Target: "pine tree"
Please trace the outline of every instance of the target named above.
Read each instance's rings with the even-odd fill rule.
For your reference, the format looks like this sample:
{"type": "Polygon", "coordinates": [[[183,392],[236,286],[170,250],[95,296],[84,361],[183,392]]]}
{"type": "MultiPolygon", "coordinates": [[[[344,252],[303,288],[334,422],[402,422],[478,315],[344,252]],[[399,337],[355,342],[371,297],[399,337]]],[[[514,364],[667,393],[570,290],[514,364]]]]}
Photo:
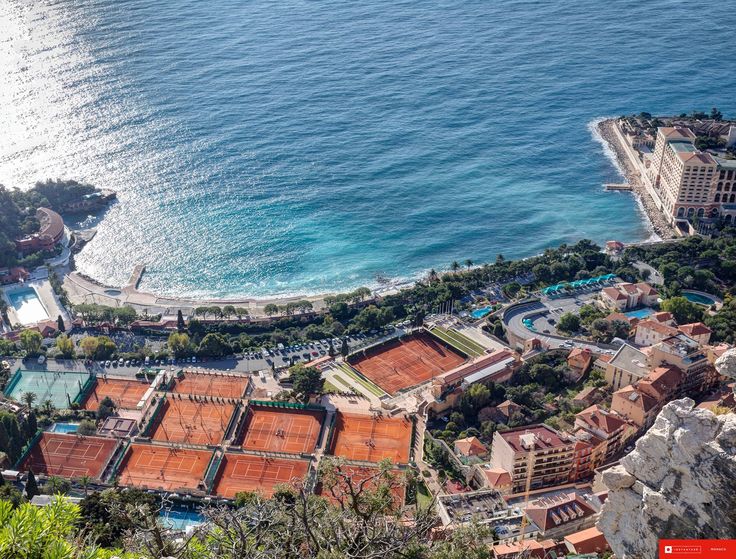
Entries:
{"type": "Polygon", "coordinates": [[[28,472],[25,488],[26,495],[29,500],[35,496],[40,494],[34,473],[30,469],[28,472]]]}

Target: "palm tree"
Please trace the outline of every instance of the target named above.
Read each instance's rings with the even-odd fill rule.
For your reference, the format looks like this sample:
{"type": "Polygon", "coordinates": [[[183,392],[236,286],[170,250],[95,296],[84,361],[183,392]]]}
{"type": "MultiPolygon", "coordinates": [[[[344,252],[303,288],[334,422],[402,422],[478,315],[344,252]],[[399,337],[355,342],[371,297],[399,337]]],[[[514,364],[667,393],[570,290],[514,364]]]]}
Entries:
{"type": "Polygon", "coordinates": [[[467,268],[469,269],[472,267],[473,263],[474,262],[470,259],[466,259],[464,263],[467,268]]]}
{"type": "Polygon", "coordinates": [[[428,278],[430,282],[433,282],[437,280],[438,279],[438,275],[436,271],[437,270],[431,269],[428,274],[428,278]]]}
{"type": "Polygon", "coordinates": [[[42,410],[44,414],[49,416],[53,414],[55,408],[54,407],[53,402],[49,399],[48,399],[43,402],[42,406],[42,410]]]}
{"type": "Polygon", "coordinates": [[[35,393],[31,392],[25,392],[22,396],[22,398],[23,402],[27,405],[29,409],[33,409],[33,404],[38,396],[35,393]]]}
{"type": "Polygon", "coordinates": [[[455,272],[460,269],[460,265],[457,261],[453,261],[451,265],[451,268],[453,272],[455,272]]]}
{"type": "Polygon", "coordinates": [[[83,488],[85,497],[87,497],[88,493],[88,488],[91,482],[91,478],[87,475],[82,475],[78,480],[79,486],[80,484],[83,488]]]}

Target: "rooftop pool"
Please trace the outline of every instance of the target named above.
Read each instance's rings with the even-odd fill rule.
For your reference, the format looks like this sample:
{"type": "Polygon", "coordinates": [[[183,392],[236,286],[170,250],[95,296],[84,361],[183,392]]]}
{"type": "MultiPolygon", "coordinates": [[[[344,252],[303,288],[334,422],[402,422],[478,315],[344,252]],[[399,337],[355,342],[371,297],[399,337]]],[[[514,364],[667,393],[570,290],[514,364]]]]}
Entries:
{"type": "Polygon", "coordinates": [[[19,321],[23,325],[35,324],[50,318],[47,312],[34,288],[30,287],[24,287],[6,293],[9,301],[14,309],[19,321]]]}

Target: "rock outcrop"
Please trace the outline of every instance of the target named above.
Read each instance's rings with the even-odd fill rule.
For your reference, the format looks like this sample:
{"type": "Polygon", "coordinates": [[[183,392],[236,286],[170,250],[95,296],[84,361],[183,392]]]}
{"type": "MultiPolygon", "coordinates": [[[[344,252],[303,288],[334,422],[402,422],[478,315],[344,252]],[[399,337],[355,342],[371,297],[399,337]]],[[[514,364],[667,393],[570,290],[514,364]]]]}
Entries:
{"type": "Polygon", "coordinates": [[[693,400],[686,398],[671,402],[662,410],[650,430],[637,442],[635,450],[621,460],[620,464],[603,473],[603,481],[610,491],[598,524],[619,559],[652,559],[658,556],[658,538],[698,538],[715,539],[736,537],[736,414],[714,415],[711,411],[695,408],[693,400]]]}

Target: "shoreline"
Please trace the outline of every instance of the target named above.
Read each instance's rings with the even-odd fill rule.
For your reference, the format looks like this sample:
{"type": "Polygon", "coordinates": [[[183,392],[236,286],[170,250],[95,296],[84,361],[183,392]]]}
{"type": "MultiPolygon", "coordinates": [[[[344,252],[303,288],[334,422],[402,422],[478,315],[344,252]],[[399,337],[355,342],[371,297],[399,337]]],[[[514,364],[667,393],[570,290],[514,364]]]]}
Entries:
{"type": "Polygon", "coordinates": [[[647,190],[640,177],[640,172],[632,162],[620,140],[615,129],[617,119],[608,118],[596,123],[595,128],[602,139],[614,155],[619,170],[632,188],[631,192],[634,194],[655,235],[661,240],[669,239],[677,237],[675,231],[665,219],[651,195],[647,190]]]}
{"type": "MultiPolygon", "coordinates": [[[[300,296],[235,297],[225,298],[204,298],[161,295],[137,289],[142,270],[135,281],[119,287],[106,285],[70,267],[63,275],[63,285],[72,304],[92,303],[116,307],[127,305],[149,313],[173,317],[179,310],[188,315],[198,306],[229,305],[246,308],[252,317],[266,317],[265,307],[271,304],[282,305],[299,301],[308,301],[313,304],[315,312],[320,312],[326,308],[325,298],[336,295],[343,292],[331,292],[300,296]]],[[[676,237],[673,229],[665,220],[640,178],[640,174],[626,152],[616,131],[616,118],[606,118],[592,125],[593,132],[597,134],[602,144],[610,150],[612,161],[631,186],[640,210],[652,231],[653,237],[640,242],[650,242],[670,239],[676,237]]],[[[382,296],[398,292],[402,289],[414,286],[418,280],[410,280],[371,289],[373,296],[382,296]]]]}

